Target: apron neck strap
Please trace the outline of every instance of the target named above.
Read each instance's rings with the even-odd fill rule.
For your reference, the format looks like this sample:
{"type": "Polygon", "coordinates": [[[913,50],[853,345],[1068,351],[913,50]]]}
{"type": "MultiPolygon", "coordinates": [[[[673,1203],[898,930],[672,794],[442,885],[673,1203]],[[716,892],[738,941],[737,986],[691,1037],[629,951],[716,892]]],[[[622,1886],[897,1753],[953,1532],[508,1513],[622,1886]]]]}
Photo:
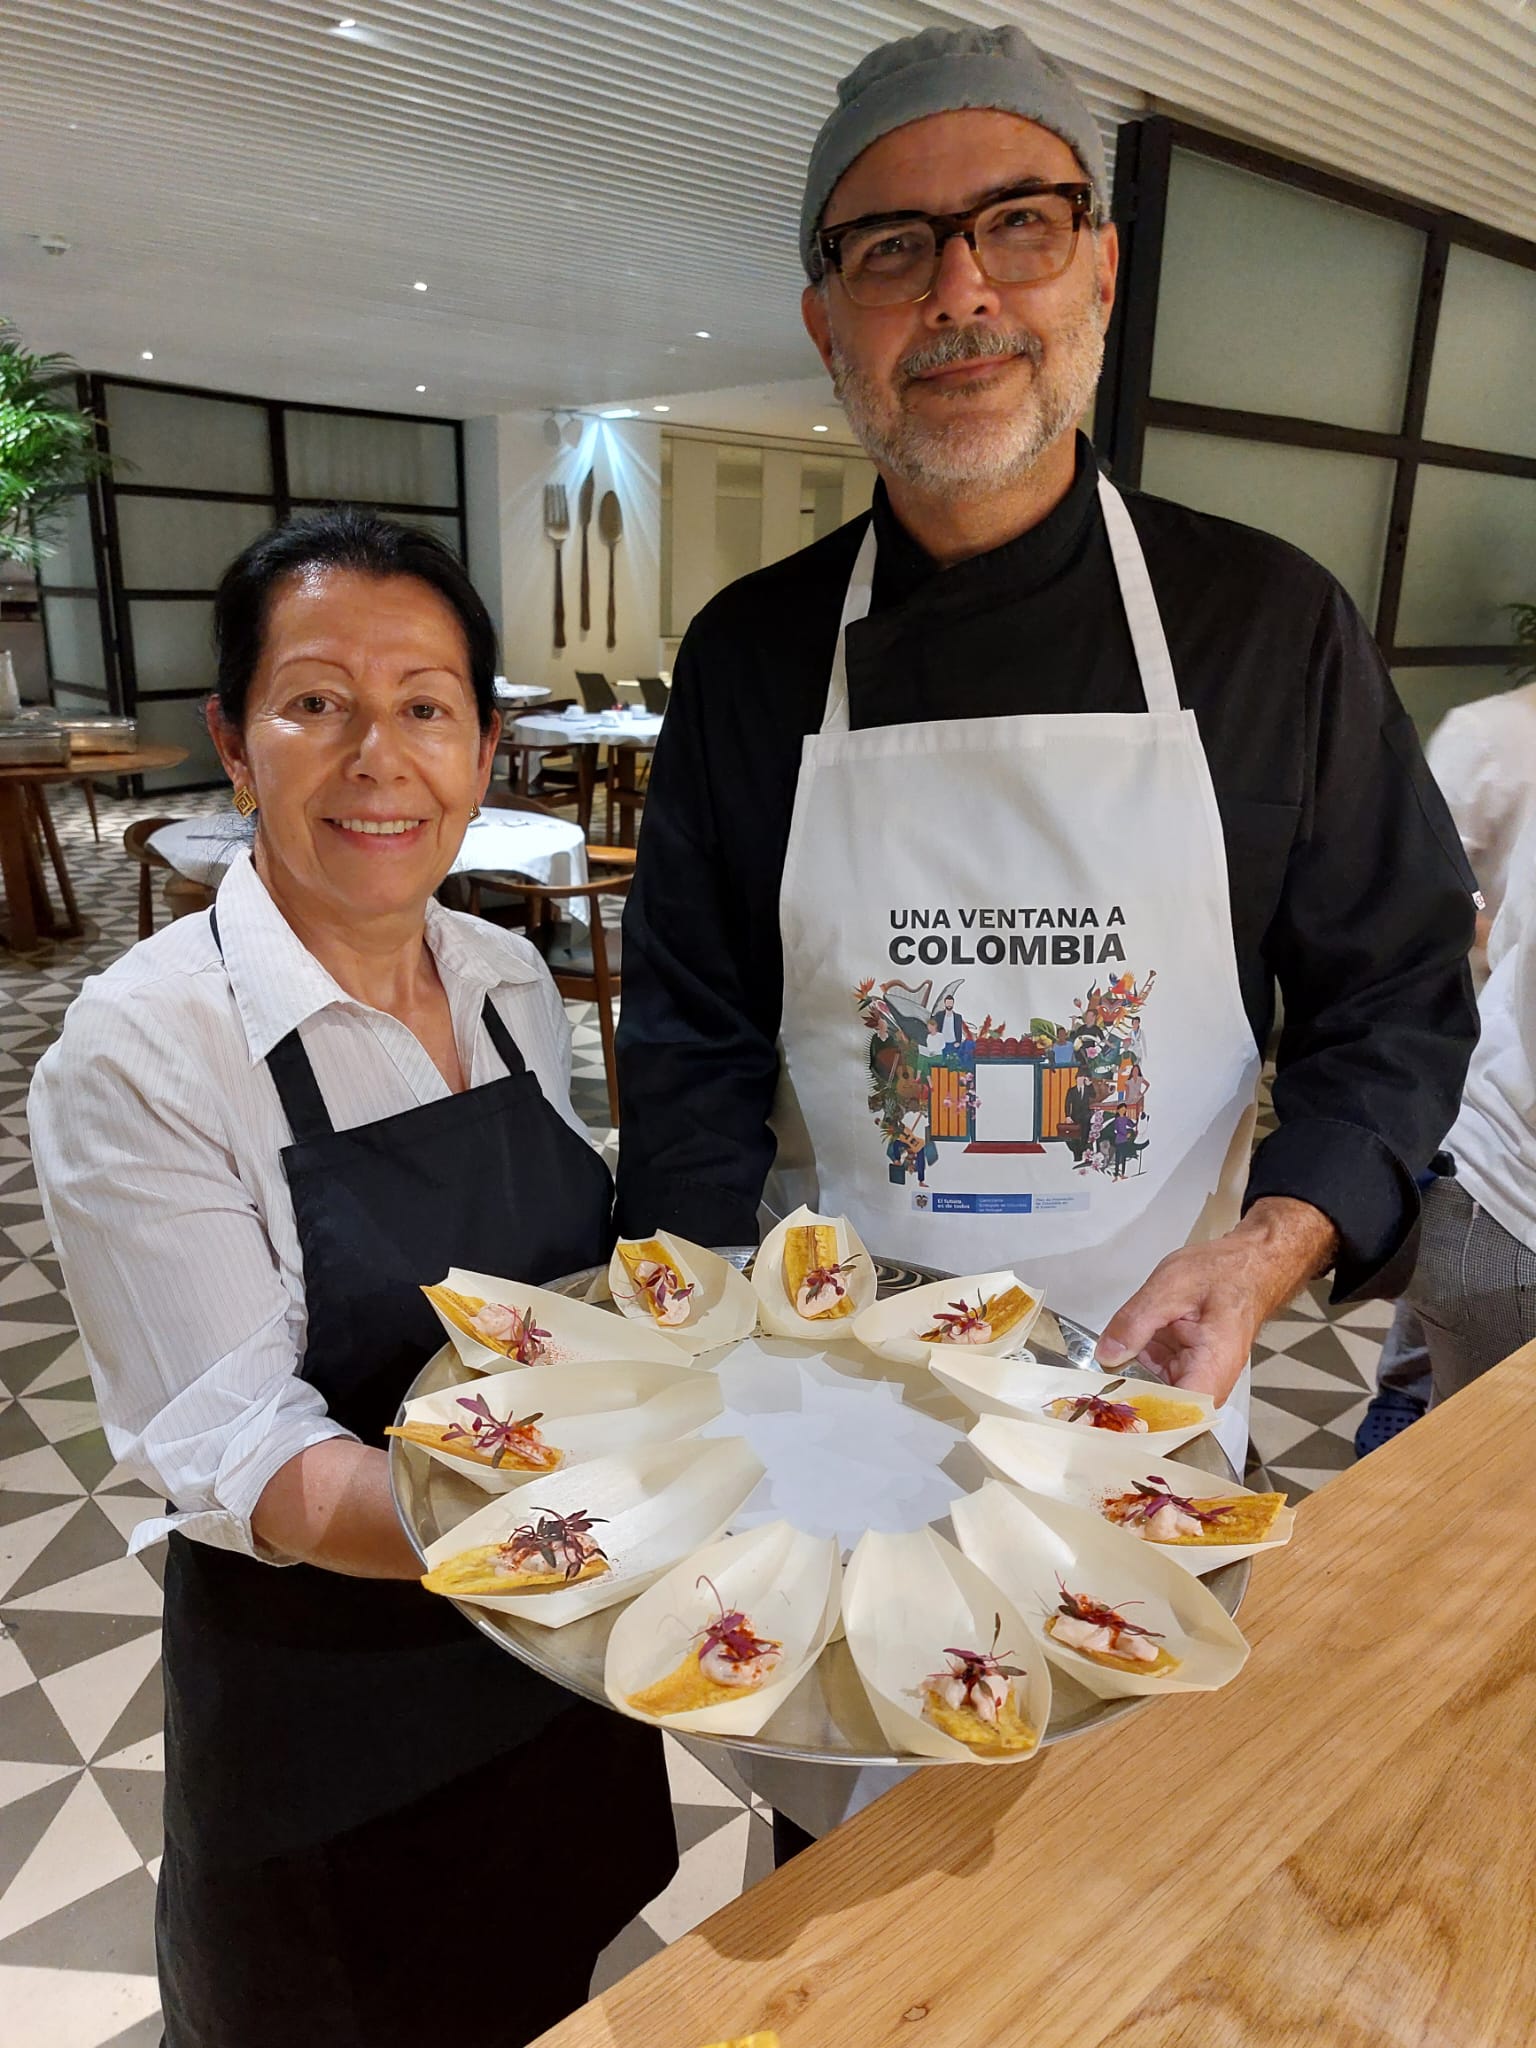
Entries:
{"type": "Polygon", "coordinates": [[[304,1144],[331,1134],[335,1129],[296,1026],[268,1053],[266,1062],[295,1142],[304,1144]]]}
{"type": "MultiPolygon", "coordinates": [[[[1098,479],[1098,495],[1148,712],[1178,712],[1180,704],[1172,662],[1141,546],[1125,504],[1116,487],[1101,473],[1098,479]]],[[[849,714],[846,636],[848,628],[870,612],[877,547],[872,515],[851,572],[837,633],[822,729],[823,734],[849,730],[849,714]]]]}
{"type": "Polygon", "coordinates": [[[822,732],[846,732],[849,728],[848,683],[845,648],[847,627],[867,617],[871,607],[873,578],[877,549],[874,521],[872,515],[856,557],[847,590],[837,633],[822,732]]]}
{"type": "Polygon", "coordinates": [[[1148,712],[1179,712],[1180,701],[1171,658],[1142,548],[1122,496],[1102,472],[1098,480],[1098,495],[1116,569],[1119,589],[1134,649],[1148,712]]]}
{"type": "Polygon", "coordinates": [[[483,1022],[494,1048],[506,1066],[509,1076],[521,1075],[527,1071],[523,1055],[487,993],[482,1014],[483,1022]]]}
{"type": "MultiPolygon", "coordinates": [[[[295,1141],[301,1144],[332,1133],[335,1129],[296,1026],[269,1054],[266,1061],[295,1141]]],[[[487,993],[482,1008],[482,1023],[510,1078],[528,1073],[523,1055],[487,993]]]]}
{"type": "MultiPolygon", "coordinates": [[[[335,1129],[296,1026],[270,1052],[266,1061],[295,1141],[300,1144],[331,1133],[335,1129]]],[[[521,1052],[487,992],[483,1002],[482,1021],[493,1046],[512,1077],[526,1074],[528,1068],[521,1052]]],[[[211,937],[222,959],[223,949],[218,926],[216,905],[209,912],[211,937]]]]}

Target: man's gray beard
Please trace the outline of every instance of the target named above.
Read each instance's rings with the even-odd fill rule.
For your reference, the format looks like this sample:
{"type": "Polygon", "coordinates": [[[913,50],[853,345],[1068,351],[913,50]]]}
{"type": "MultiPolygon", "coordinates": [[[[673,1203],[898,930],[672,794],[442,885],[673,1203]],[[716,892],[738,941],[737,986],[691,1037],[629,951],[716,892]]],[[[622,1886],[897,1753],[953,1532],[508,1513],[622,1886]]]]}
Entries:
{"type": "MultiPolygon", "coordinates": [[[[1023,355],[1036,370],[1019,408],[1005,418],[958,413],[953,422],[935,426],[918,418],[854,367],[833,342],[833,387],[858,441],[878,466],[930,496],[947,497],[1005,489],[1023,480],[1048,448],[1084,414],[1094,395],[1102,367],[1105,339],[1093,301],[1060,336],[1057,373],[1041,381],[1042,344],[1033,331],[974,328],[953,328],[903,358],[895,373],[903,390],[914,375],[954,363],[1023,355]]],[[[964,405],[964,394],[956,391],[953,401],[964,405]]]]}

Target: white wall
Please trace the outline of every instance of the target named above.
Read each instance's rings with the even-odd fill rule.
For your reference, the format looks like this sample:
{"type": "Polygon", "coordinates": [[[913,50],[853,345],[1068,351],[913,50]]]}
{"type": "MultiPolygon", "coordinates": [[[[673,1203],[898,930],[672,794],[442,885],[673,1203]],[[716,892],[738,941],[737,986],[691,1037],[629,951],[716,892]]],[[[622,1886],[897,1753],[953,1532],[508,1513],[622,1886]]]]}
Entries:
{"type": "Polygon", "coordinates": [[[541,412],[478,417],[465,423],[468,565],[501,630],[504,671],[512,681],[544,685],[560,697],[576,697],[575,670],[599,670],[612,678],[656,674],[659,665],[660,426],[646,422],[588,420],[577,449],[548,447],[541,412]],[[573,530],[561,550],[567,647],[560,653],[553,648],[554,546],[544,535],[543,495],[547,483],[565,484],[573,530]],[[605,645],[609,554],[598,533],[596,506],[609,488],[618,495],[624,532],[615,552],[616,646],[605,645]],[[579,624],[580,556],[578,490],[589,469],[595,470],[594,509],[589,534],[592,626],[584,637],[579,624]]]}
{"type": "Polygon", "coordinates": [[[670,492],[665,514],[670,534],[670,605],[662,610],[676,636],[719,590],[740,577],[784,558],[869,508],[876,480],[875,466],[860,453],[840,447],[776,448],[722,434],[707,439],[674,433],[670,435],[670,492]]]}

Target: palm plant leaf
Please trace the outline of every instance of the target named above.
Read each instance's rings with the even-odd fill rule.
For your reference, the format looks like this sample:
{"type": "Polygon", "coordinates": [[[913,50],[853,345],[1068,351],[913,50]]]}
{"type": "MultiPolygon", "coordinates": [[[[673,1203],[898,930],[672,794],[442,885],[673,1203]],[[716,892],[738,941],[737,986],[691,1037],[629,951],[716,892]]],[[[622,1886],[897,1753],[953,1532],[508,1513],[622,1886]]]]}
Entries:
{"type": "Polygon", "coordinates": [[[68,500],[88,479],[106,469],[109,461],[96,444],[96,420],[72,402],[76,365],[62,353],[40,354],[26,350],[14,325],[0,318],[0,558],[19,560],[35,570],[54,548],[68,500]]]}

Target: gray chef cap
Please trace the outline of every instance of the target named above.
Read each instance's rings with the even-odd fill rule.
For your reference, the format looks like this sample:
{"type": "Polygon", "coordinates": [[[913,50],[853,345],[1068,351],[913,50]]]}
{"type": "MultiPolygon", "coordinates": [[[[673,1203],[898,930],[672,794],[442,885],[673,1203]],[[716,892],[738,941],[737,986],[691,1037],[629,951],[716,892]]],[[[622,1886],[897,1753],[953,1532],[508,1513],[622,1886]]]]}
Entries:
{"type": "Polygon", "coordinates": [[[808,277],[817,282],[824,268],[815,239],[827,204],[839,179],[866,149],[892,130],[933,115],[970,108],[1012,112],[1058,135],[1073,149],[1093,188],[1098,215],[1107,212],[1107,174],[1101,139],[1095,121],[1063,67],[1033,44],[1019,27],[995,28],[930,29],[875,49],[838,85],[838,105],[822,127],[811,153],[801,214],[800,249],[808,277]]]}

